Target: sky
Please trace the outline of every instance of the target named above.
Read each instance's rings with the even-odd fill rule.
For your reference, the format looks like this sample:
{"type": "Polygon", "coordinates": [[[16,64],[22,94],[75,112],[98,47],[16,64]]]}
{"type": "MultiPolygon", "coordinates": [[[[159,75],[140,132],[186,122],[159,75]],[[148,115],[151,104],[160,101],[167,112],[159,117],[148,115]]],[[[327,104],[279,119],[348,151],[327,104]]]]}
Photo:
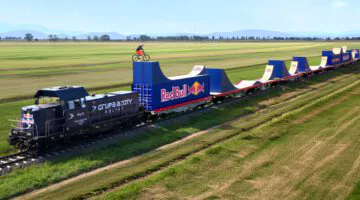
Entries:
{"type": "Polygon", "coordinates": [[[118,32],[124,34],[142,33],[146,34],[191,33],[201,34],[249,29],[262,29],[289,32],[340,32],[360,30],[360,11],[360,0],[237,0],[140,0],[103,0],[99,1],[81,0],[67,0],[55,1],[35,0],[29,1],[21,0],[13,1],[3,0],[0,4],[0,23],[15,25],[28,24],[44,26],[50,29],[86,32],[118,32]]]}

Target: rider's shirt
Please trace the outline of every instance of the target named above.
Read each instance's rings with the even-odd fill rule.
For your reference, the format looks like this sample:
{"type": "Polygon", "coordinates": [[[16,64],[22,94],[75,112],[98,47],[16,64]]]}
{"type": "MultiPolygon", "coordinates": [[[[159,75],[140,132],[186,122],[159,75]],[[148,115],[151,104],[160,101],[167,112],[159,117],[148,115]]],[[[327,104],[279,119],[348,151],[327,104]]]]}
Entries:
{"type": "Polygon", "coordinates": [[[142,46],[138,46],[136,50],[137,51],[143,51],[143,50],[142,46]]]}

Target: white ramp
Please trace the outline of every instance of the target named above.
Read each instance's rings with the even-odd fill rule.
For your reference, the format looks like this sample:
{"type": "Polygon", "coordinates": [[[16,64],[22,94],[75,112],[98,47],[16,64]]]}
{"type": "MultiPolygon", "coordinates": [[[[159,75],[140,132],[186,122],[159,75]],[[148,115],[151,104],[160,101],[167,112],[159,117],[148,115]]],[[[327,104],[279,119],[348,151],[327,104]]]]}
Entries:
{"type": "Polygon", "coordinates": [[[259,80],[262,82],[266,82],[270,80],[271,80],[273,74],[274,68],[274,66],[272,65],[267,65],[265,69],[265,71],[262,78],[259,80]]]}
{"type": "Polygon", "coordinates": [[[291,75],[295,75],[296,74],[298,70],[297,71],[298,67],[298,63],[299,65],[298,61],[292,61],[291,64],[289,71],[289,72],[291,75]]]}
{"type": "Polygon", "coordinates": [[[241,89],[253,86],[257,84],[258,84],[262,83],[256,80],[244,80],[234,86],[237,87],[235,88],[241,89]]]}
{"type": "Polygon", "coordinates": [[[182,75],[178,76],[168,77],[168,79],[173,80],[177,80],[187,78],[189,78],[201,75],[205,69],[207,67],[203,65],[195,65],[192,69],[190,73],[186,75],[182,75]]]}
{"type": "Polygon", "coordinates": [[[334,54],[338,55],[342,53],[342,48],[333,48],[332,51],[334,54]]]}
{"type": "Polygon", "coordinates": [[[201,74],[202,74],[203,70],[204,72],[205,66],[203,65],[195,65],[192,70],[188,75],[191,76],[197,76],[201,74]]]}
{"type": "Polygon", "coordinates": [[[345,53],[347,52],[348,48],[345,46],[342,47],[342,52],[345,53]]]}

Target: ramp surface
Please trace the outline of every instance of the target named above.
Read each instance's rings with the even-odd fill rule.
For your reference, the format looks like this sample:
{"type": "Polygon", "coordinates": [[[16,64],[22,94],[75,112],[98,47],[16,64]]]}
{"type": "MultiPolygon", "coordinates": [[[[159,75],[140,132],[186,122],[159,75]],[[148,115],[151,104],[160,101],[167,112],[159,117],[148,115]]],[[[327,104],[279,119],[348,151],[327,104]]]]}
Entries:
{"type": "Polygon", "coordinates": [[[205,67],[204,73],[209,75],[210,77],[210,92],[213,93],[222,93],[227,92],[238,89],[232,84],[224,70],[225,69],[206,68],[205,67]]]}
{"type": "Polygon", "coordinates": [[[258,84],[261,84],[261,82],[257,80],[242,80],[244,81],[240,81],[237,85],[236,83],[236,88],[241,89],[251,87],[258,84]]]}

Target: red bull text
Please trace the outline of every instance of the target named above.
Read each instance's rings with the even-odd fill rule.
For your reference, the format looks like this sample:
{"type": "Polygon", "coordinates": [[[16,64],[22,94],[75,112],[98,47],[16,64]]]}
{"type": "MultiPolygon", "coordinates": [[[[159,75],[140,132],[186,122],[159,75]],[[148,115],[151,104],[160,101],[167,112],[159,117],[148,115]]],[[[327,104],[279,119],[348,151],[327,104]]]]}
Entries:
{"type": "Polygon", "coordinates": [[[183,85],[181,89],[179,86],[175,86],[171,88],[173,89],[169,92],[165,89],[161,89],[161,102],[165,102],[173,100],[180,99],[187,97],[191,95],[195,95],[196,96],[202,92],[204,92],[204,84],[201,84],[197,82],[195,82],[191,87],[186,84],[183,85]]]}

